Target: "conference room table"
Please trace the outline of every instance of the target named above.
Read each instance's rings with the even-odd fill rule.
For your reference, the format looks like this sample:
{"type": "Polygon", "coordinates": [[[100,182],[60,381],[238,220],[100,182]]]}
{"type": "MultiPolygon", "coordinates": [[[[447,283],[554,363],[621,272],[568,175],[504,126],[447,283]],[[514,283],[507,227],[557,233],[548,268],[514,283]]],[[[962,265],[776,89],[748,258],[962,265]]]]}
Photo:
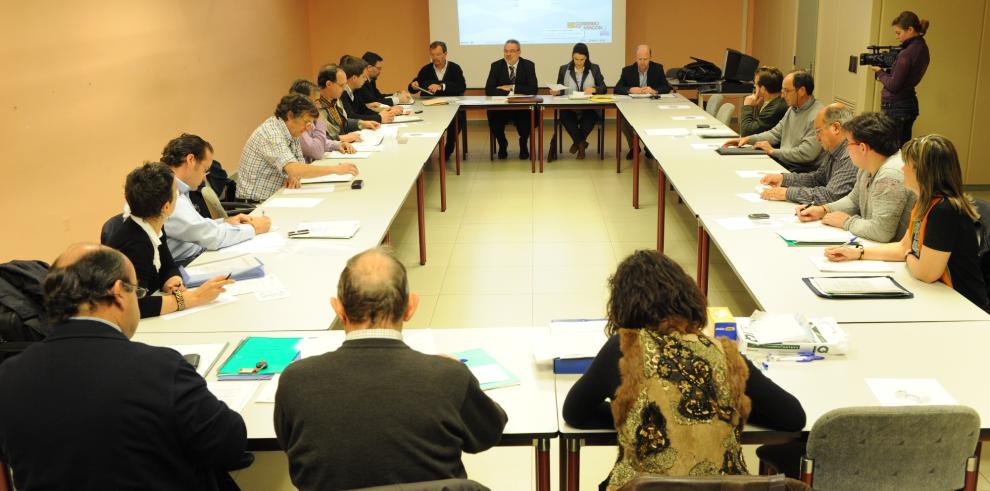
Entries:
{"type": "MultiPolygon", "coordinates": [[[[520,328],[419,329],[403,330],[405,340],[413,349],[430,354],[447,354],[482,348],[520,381],[518,385],[487,390],[486,394],[499,403],[508,415],[508,421],[498,446],[532,446],[534,451],[537,491],[550,490],[550,440],[557,436],[557,406],[554,375],[549,365],[535,364],[531,348],[548,337],[548,327],[524,327],[520,328]]],[[[249,451],[280,451],[273,424],[274,402],[266,402],[266,386],[275,381],[217,381],[217,372],[243,338],[260,334],[256,332],[215,332],[161,333],[144,331],[142,326],[134,337],[134,341],[160,346],[225,343],[225,348],[205,377],[212,389],[224,394],[231,384],[241,384],[242,396],[224,400],[244,417],[247,430],[249,451]]],[[[344,340],[344,331],[300,331],[267,332],[268,337],[298,337],[316,341],[310,353],[315,354],[336,349],[344,340]]],[[[267,396],[274,394],[269,387],[267,396]]]]}
{"type": "MultiPolygon", "coordinates": [[[[472,110],[499,111],[528,110],[530,114],[530,126],[529,143],[531,166],[531,172],[536,174],[537,162],[537,150],[536,146],[538,125],[536,120],[539,109],[539,102],[510,103],[507,96],[454,96],[444,98],[457,107],[459,111],[466,112],[472,110]]],[[[460,131],[467,131],[467,128],[461,128],[461,118],[455,118],[455,133],[457,140],[455,153],[456,157],[456,174],[460,176],[461,154],[459,147],[461,141],[460,136],[460,131]]],[[[495,154],[494,142],[490,142],[490,156],[495,154]]],[[[542,154],[542,137],[540,143],[540,153],[542,154]]],[[[542,155],[539,161],[542,167],[542,155]]]]}
{"type": "MultiPolygon", "coordinates": [[[[772,380],[799,400],[807,416],[807,424],[801,432],[791,433],[747,425],[742,434],[742,444],[775,443],[805,439],[817,420],[828,411],[846,407],[882,405],[867,383],[865,379],[935,379],[958,404],[969,406],[979,413],[981,420],[980,442],[990,441],[990,395],[977,375],[983,369],[984,349],[990,339],[990,320],[975,322],[945,322],[865,323],[842,324],[849,337],[849,354],[810,363],[774,363],[764,373],[772,380]]],[[[589,445],[616,445],[616,433],[612,430],[585,430],[572,427],[564,421],[561,411],[568,392],[578,379],[579,375],[557,375],[555,389],[557,393],[561,466],[559,490],[579,490],[580,448],[589,445]]],[[[758,366],[765,356],[754,352],[747,355],[758,366]]]]}
{"type": "MultiPolygon", "coordinates": [[[[554,115],[553,136],[558,146],[563,150],[563,131],[559,131],[562,125],[558,118],[558,112],[562,110],[592,110],[601,111],[603,116],[596,121],[598,132],[597,142],[599,158],[604,160],[604,110],[615,108],[615,101],[629,96],[608,94],[613,99],[609,100],[592,100],[588,98],[573,99],[566,95],[543,95],[543,102],[539,104],[538,125],[538,135],[540,153],[539,160],[540,173],[543,173],[544,157],[543,145],[544,139],[544,113],[548,110],[552,111],[554,115]],[[559,136],[560,140],[556,140],[559,136]]],[[[621,135],[617,132],[617,149],[621,135]]]]}

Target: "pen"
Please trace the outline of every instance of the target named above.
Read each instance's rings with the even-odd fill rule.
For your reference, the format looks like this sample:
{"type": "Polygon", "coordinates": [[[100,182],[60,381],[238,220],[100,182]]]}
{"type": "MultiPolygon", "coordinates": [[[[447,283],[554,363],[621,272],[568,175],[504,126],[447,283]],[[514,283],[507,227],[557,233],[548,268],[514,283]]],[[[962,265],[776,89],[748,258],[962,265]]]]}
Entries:
{"type": "Polygon", "coordinates": [[[232,273],[228,273],[224,279],[224,281],[226,281],[230,279],[232,275],[232,273]]]}
{"type": "Polygon", "coordinates": [[[807,204],[802,208],[801,207],[800,212],[803,212],[813,206],[815,206],[815,202],[813,200],[811,203],[807,204]]]}
{"type": "Polygon", "coordinates": [[[844,245],[854,245],[857,243],[858,237],[854,236],[844,245]]]}

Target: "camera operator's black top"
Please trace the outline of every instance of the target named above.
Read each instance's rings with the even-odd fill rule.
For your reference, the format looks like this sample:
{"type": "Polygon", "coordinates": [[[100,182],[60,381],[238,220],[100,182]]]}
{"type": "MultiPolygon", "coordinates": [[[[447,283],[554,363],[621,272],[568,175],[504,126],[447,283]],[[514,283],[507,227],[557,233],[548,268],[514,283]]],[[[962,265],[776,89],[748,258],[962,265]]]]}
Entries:
{"type": "Polygon", "coordinates": [[[898,54],[892,67],[889,71],[880,71],[876,73],[876,79],[880,81],[884,87],[881,94],[881,101],[886,102],[902,101],[912,99],[915,95],[915,86],[920,82],[926,71],[930,61],[928,48],[923,36],[916,36],[902,43],[903,50],[898,54]]]}

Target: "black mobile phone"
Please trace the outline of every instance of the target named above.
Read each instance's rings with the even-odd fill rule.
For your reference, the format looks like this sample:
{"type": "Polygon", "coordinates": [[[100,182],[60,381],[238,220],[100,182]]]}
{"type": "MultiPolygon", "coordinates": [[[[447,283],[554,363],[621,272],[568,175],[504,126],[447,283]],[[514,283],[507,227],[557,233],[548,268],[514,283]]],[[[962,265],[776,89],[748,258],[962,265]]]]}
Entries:
{"type": "Polygon", "coordinates": [[[363,180],[353,180],[351,184],[351,189],[362,189],[363,187],[363,180]]]}
{"type": "Polygon", "coordinates": [[[200,361],[200,355],[198,354],[193,353],[189,354],[183,355],[183,357],[194,369],[198,368],[200,361]]]}
{"type": "Polygon", "coordinates": [[[752,220],[764,219],[768,219],[770,218],[769,214],[765,213],[753,213],[748,215],[748,218],[752,220]]]}
{"type": "Polygon", "coordinates": [[[695,127],[700,128],[709,128],[712,127],[708,124],[699,124],[695,127]]]}
{"type": "Polygon", "coordinates": [[[414,111],[414,114],[419,114],[423,112],[423,110],[418,110],[414,111]]]}

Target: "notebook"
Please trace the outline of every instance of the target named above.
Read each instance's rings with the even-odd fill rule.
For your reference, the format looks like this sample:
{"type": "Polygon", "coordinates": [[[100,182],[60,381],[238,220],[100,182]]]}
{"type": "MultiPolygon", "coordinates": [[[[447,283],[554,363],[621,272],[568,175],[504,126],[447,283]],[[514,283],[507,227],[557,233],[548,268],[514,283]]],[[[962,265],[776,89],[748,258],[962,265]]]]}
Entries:
{"type": "Polygon", "coordinates": [[[518,379],[501,365],[488,353],[483,349],[474,349],[451,354],[454,357],[460,359],[476,377],[480,384],[481,390],[486,390],[516,385],[520,383],[518,379]]]}
{"type": "Polygon", "coordinates": [[[218,380],[270,380],[274,374],[282,372],[288,365],[299,357],[299,350],[298,346],[302,338],[296,337],[248,337],[243,340],[223,365],[218,372],[218,380]],[[258,364],[264,362],[265,368],[257,368],[258,364]]]}
{"type": "Polygon", "coordinates": [[[198,287],[213,277],[230,274],[230,279],[238,281],[263,277],[265,273],[263,264],[260,259],[248,254],[244,254],[231,257],[226,257],[209,261],[196,262],[186,267],[179,266],[179,272],[184,284],[189,287],[198,287]]]}
{"type": "Polygon", "coordinates": [[[693,131],[693,135],[703,138],[734,138],[738,135],[730,129],[708,128],[698,128],[693,131]]]}
{"type": "Polygon", "coordinates": [[[823,256],[819,255],[809,258],[819,271],[823,272],[846,273],[893,273],[894,269],[890,262],[866,260],[834,262],[823,256]]]}
{"type": "Polygon", "coordinates": [[[842,277],[806,277],[802,280],[817,295],[824,298],[912,298],[913,294],[898,283],[891,276],[844,276],[842,277]]]}

